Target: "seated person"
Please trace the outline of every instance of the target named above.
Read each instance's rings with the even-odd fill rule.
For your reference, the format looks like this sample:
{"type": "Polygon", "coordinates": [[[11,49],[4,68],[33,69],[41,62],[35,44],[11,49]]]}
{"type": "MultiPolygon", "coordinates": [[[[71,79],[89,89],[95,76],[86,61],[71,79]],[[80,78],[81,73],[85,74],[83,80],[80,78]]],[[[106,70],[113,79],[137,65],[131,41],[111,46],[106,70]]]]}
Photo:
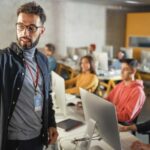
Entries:
{"type": "Polygon", "coordinates": [[[121,49],[117,54],[117,59],[114,59],[113,62],[110,67],[112,69],[119,69],[117,70],[121,69],[121,60],[126,59],[126,55],[125,51],[121,51],[121,49]]]}
{"type": "Polygon", "coordinates": [[[96,89],[98,85],[99,81],[96,75],[95,74],[95,70],[93,58],[90,56],[83,56],[80,61],[80,65],[81,69],[80,70],[80,74],[74,78],[70,79],[71,80],[66,80],[65,83],[66,87],[74,85],[75,86],[67,89],[66,88],[66,93],[74,94],[79,95],[80,95],[79,93],[79,89],[80,87],[85,89],[91,92],[94,92],[96,89]]]}
{"type": "Polygon", "coordinates": [[[106,99],[111,102],[116,106],[116,110],[119,123],[120,122],[124,122],[129,123],[136,118],[139,113],[141,110],[145,101],[145,94],[143,90],[143,82],[140,80],[135,80],[135,74],[137,69],[138,63],[136,60],[132,59],[124,59],[126,60],[122,60],[121,69],[121,71],[122,81],[114,87],[114,88],[110,93],[106,99]]]}
{"type": "Polygon", "coordinates": [[[55,46],[53,44],[47,43],[49,44],[46,44],[44,49],[45,51],[45,53],[48,58],[49,71],[51,74],[51,71],[55,71],[57,66],[57,64],[56,60],[53,55],[55,51],[55,46]]]}
{"type": "MultiPolygon", "coordinates": [[[[148,121],[147,121],[143,123],[130,125],[131,126],[123,126],[119,127],[119,129],[121,132],[132,131],[136,131],[140,133],[141,133],[145,132],[150,131],[150,120],[148,121]]],[[[150,144],[146,144],[139,142],[134,142],[132,145],[132,149],[135,150],[141,149],[144,150],[149,150],[150,148],[150,144]]]]}
{"type": "Polygon", "coordinates": [[[93,53],[96,49],[96,44],[92,43],[94,44],[90,44],[88,47],[88,53],[92,55],[93,55],[93,53]]]}

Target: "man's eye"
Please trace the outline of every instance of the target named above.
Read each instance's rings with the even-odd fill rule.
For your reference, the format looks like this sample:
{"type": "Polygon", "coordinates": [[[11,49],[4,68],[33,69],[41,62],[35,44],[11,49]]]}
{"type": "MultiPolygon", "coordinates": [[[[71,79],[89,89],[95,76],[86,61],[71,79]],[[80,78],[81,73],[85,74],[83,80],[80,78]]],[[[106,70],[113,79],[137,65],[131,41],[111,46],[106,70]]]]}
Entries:
{"type": "Polygon", "coordinates": [[[36,27],[32,26],[29,26],[28,29],[29,30],[32,32],[36,31],[36,27]]]}

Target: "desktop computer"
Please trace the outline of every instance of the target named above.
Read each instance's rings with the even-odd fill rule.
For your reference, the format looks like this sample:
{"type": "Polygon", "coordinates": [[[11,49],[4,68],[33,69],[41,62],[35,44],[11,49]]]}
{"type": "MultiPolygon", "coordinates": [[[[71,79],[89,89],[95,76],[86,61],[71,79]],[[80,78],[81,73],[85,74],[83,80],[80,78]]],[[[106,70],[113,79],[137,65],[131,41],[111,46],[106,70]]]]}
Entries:
{"type": "Polygon", "coordinates": [[[102,52],[104,52],[108,54],[108,58],[111,59],[113,59],[113,46],[109,45],[104,46],[102,48],[102,52]]]}
{"type": "Polygon", "coordinates": [[[65,86],[64,79],[56,73],[52,71],[51,75],[52,79],[52,92],[53,92],[52,96],[54,100],[54,105],[56,110],[56,114],[58,112],[63,115],[65,116],[66,114],[66,106],[65,91],[65,86]]]}
{"type": "MultiPolygon", "coordinates": [[[[120,135],[119,137],[118,125],[115,108],[113,104],[109,102],[98,96],[88,92],[88,91],[81,89],[80,88],[80,92],[83,105],[84,112],[86,121],[88,121],[90,118],[96,121],[96,126],[98,130],[100,137],[101,138],[114,149],[117,150],[121,150],[120,135]]],[[[98,149],[97,147],[96,149],[98,149]]]]}
{"type": "Polygon", "coordinates": [[[95,52],[94,55],[95,60],[96,64],[96,68],[97,72],[101,70],[106,71],[108,71],[108,54],[105,52],[95,52]]]}
{"type": "Polygon", "coordinates": [[[65,82],[63,78],[59,75],[56,73],[52,71],[51,76],[52,74],[52,89],[53,93],[52,96],[54,100],[54,104],[56,112],[57,117],[60,116],[64,118],[66,120],[63,120],[59,122],[57,122],[57,126],[64,129],[66,131],[72,130],[73,129],[79,126],[83,125],[83,123],[81,121],[75,120],[71,118],[68,118],[67,115],[68,115],[67,112],[67,107],[66,105],[71,102],[73,103],[77,103],[79,100],[75,95],[67,94],[65,92],[65,82]]]}

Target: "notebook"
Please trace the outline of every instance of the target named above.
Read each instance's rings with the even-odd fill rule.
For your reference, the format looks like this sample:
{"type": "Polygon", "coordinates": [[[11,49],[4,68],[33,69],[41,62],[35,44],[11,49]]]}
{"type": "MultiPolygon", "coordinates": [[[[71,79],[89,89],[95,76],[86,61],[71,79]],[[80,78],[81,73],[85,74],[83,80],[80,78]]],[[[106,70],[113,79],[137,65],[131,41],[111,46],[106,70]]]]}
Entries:
{"type": "Polygon", "coordinates": [[[59,127],[65,130],[65,131],[69,131],[73,129],[82,125],[84,124],[80,121],[79,121],[72,119],[67,119],[62,121],[61,121],[57,123],[57,127],[59,127]]]}

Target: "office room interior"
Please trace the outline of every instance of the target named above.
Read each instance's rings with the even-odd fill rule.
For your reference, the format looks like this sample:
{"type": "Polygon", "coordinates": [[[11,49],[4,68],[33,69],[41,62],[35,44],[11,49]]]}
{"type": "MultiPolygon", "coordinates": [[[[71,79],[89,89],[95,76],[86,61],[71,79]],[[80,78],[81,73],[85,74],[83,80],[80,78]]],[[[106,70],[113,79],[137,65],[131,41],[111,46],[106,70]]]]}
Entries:
{"type": "MultiPolygon", "coordinates": [[[[46,14],[47,18],[44,25],[45,31],[41,37],[37,46],[37,49],[46,56],[48,60],[52,57],[56,60],[54,68],[52,60],[48,61],[52,91],[51,95],[53,100],[55,113],[55,118],[58,125],[57,129],[59,134],[56,144],[49,146],[47,150],[86,150],[133,149],[133,144],[136,140],[146,145],[144,150],[150,149],[150,132],[127,131],[122,132],[119,126],[130,126],[139,124],[150,120],[150,32],[150,0],[36,0],[36,3],[42,6],[46,14]],[[100,102],[99,105],[104,105],[106,109],[94,110],[93,107],[97,105],[93,102],[93,106],[86,108],[88,104],[85,104],[86,99],[92,98],[100,102]],[[70,129],[63,129],[60,122],[70,118],[78,122],[70,129]],[[96,113],[97,117],[93,117],[91,112],[97,112],[106,113],[106,115],[101,115],[99,119],[96,113]],[[124,74],[126,67],[131,70],[128,75],[124,74]],[[114,131],[105,134],[107,126],[110,132],[109,128],[114,131]],[[136,90],[140,92],[135,92],[134,87],[138,86],[136,90]],[[111,138],[107,136],[116,138],[117,142],[111,138]],[[109,108],[108,115],[108,119],[107,116],[107,108],[109,108]],[[126,81],[128,77],[131,81],[126,81]],[[134,84],[132,87],[128,84],[134,84]],[[131,103],[129,100],[135,100],[131,103]],[[119,100],[125,100],[120,103],[119,100]],[[126,114],[121,114],[125,112],[126,110],[126,114]]],[[[16,11],[19,6],[27,2],[32,2],[29,0],[0,0],[0,22],[1,26],[0,31],[0,49],[1,51],[13,42],[16,42],[16,24],[17,18],[16,11]]],[[[69,125],[74,123],[68,121],[69,125]]]]}

